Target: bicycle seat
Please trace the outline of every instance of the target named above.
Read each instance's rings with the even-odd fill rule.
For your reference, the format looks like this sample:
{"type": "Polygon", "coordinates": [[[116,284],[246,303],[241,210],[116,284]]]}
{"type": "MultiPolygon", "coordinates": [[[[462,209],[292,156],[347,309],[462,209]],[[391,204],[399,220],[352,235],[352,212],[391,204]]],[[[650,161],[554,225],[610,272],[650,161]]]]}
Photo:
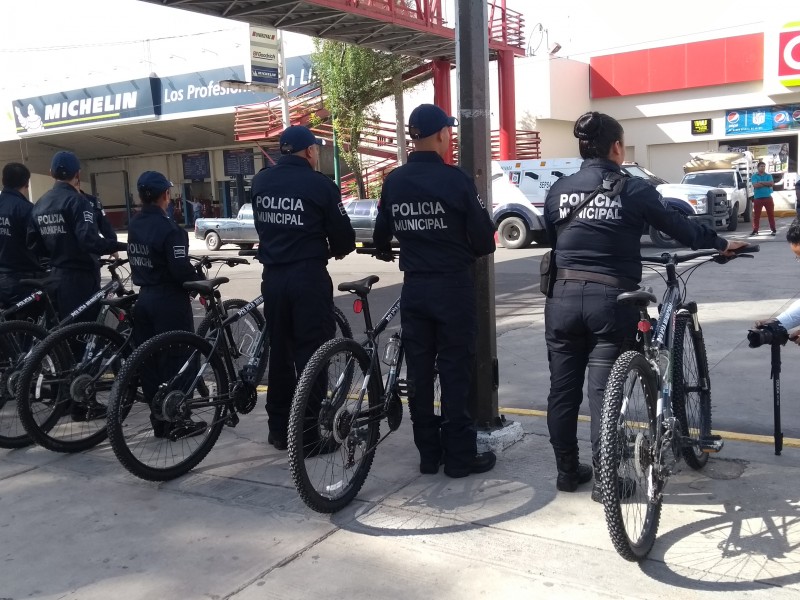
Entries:
{"type": "Polygon", "coordinates": [[[646,289],[639,289],[639,290],[621,293],[617,297],[617,302],[626,305],[632,305],[643,308],[648,306],[651,303],[656,303],[657,299],[651,291],[646,289]]]}
{"type": "Polygon", "coordinates": [[[21,279],[19,282],[20,285],[28,286],[36,288],[43,288],[49,285],[55,284],[59,281],[51,275],[42,278],[32,279],[21,279]]]}
{"type": "Polygon", "coordinates": [[[379,277],[376,275],[370,275],[360,280],[349,282],[340,283],[338,286],[338,290],[357,294],[358,295],[367,295],[370,291],[373,284],[379,281],[379,277]]]}
{"type": "Polygon", "coordinates": [[[221,285],[230,281],[228,277],[219,277],[208,280],[189,282],[183,284],[184,289],[191,292],[196,292],[202,295],[211,295],[215,289],[221,285]]]}
{"type": "Polygon", "coordinates": [[[120,297],[105,298],[100,300],[100,304],[121,310],[127,310],[135,303],[138,297],[138,294],[127,294],[120,297]]]}

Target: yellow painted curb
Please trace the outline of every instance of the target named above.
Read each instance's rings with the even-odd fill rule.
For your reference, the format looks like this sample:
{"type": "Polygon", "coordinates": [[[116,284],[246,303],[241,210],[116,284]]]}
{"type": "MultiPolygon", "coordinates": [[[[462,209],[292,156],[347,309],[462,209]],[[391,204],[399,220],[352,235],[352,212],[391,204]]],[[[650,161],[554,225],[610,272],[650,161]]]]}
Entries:
{"type": "MultiPolygon", "coordinates": [[[[721,436],[724,440],[773,445],[774,441],[773,436],[714,430],[714,433],[721,436]]],[[[517,408],[500,408],[499,411],[502,414],[537,417],[546,417],[548,412],[540,410],[517,408]]],[[[796,448],[800,448],[800,439],[794,438],[784,438],[783,443],[783,447],[796,448]]],[[[585,415],[578,415],[578,421],[583,422],[591,422],[590,417],[585,415]]]]}
{"type": "Polygon", "coordinates": [[[796,210],[786,209],[778,209],[774,210],[774,217],[796,217],[797,215],[796,210]]]}

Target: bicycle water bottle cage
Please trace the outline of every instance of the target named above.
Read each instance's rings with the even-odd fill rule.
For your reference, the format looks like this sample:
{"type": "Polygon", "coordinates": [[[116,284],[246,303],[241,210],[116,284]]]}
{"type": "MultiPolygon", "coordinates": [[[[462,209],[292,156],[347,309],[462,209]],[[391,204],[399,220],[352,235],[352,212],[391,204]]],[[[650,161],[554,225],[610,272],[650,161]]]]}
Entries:
{"type": "Polygon", "coordinates": [[[347,292],[356,294],[360,296],[366,296],[370,291],[373,284],[379,281],[379,277],[376,275],[370,275],[360,280],[349,282],[340,283],[338,286],[339,291],[347,292]]]}
{"type": "Polygon", "coordinates": [[[624,292],[617,296],[617,303],[625,305],[632,305],[638,307],[645,308],[651,303],[657,302],[657,299],[652,292],[645,289],[640,289],[629,292],[624,292]]]}

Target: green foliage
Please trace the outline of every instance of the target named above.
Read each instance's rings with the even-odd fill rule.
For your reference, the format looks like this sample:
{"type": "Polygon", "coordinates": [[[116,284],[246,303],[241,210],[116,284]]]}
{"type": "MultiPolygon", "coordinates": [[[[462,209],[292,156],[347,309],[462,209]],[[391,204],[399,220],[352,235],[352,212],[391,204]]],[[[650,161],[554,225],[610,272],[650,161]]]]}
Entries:
{"type": "Polygon", "coordinates": [[[369,120],[376,116],[371,106],[394,93],[393,77],[411,69],[419,63],[418,59],[396,55],[334,41],[316,39],[315,50],[311,57],[315,75],[320,81],[324,97],[325,108],[331,113],[333,126],[338,136],[341,156],[354,172],[359,190],[359,197],[367,197],[362,175],[362,162],[358,149],[369,120]]]}

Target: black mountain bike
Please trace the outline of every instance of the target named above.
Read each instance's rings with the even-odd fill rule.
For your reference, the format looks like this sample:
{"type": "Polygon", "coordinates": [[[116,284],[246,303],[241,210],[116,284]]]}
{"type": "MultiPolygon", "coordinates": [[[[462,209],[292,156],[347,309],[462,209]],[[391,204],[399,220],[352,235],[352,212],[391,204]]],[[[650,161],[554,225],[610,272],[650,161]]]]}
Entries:
{"type": "MultiPolygon", "coordinates": [[[[31,287],[31,294],[0,314],[0,319],[13,318],[18,309],[36,303],[42,303],[41,316],[36,323],[24,320],[10,320],[0,323],[0,448],[18,448],[30,445],[33,441],[21,423],[16,399],[17,385],[26,359],[36,345],[46,338],[50,333],[71,324],[87,310],[104,299],[121,298],[130,293],[126,288],[130,275],[126,268],[127,259],[101,259],[100,263],[108,268],[112,279],[83,304],[59,321],[53,304],[46,290],[52,282],[48,277],[20,282],[31,287]]],[[[129,327],[124,310],[112,302],[103,302],[95,324],[107,323],[123,334],[129,327]]]]}
{"type": "MultiPolygon", "coordinates": [[[[709,454],[719,452],[724,442],[711,431],[711,413],[710,376],[704,341],[695,303],[686,299],[686,284],[690,275],[701,265],[711,261],[723,264],[731,260],[714,250],[677,255],[643,256],[643,263],[664,265],[667,275],[662,275],[667,287],[660,305],[658,319],[650,319],[648,305],[657,301],[651,290],[642,289],[618,295],[618,303],[636,306],[640,312],[637,338],[640,349],[625,352],[615,362],[606,386],[601,424],[600,483],[607,526],[614,546],[623,558],[633,561],[644,559],[653,546],[658,528],[666,483],[681,458],[693,469],[700,469],[707,463],[709,454]],[[704,257],[708,258],[678,274],[676,268],[678,264],[704,257]]],[[[739,257],[759,250],[759,246],[747,246],[736,252],[739,257]]]]}
{"type": "MultiPolygon", "coordinates": [[[[16,402],[20,421],[30,438],[38,444],[50,450],[60,452],[78,452],[95,446],[107,438],[106,420],[109,393],[123,363],[135,348],[132,332],[133,324],[133,310],[138,294],[100,299],[101,304],[110,308],[118,321],[125,323],[125,327],[110,327],[97,322],[77,323],[56,329],[34,348],[25,361],[18,379],[16,402]]],[[[207,275],[213,265],[234,267],[240,264],[248,264],[247,259],[223,257],[190,257],[199,273],[207,275]]],[[[243,328],[230,331],[232,344],[238,348],[247,347],[247,333],[251,328],[260,326],[258,320],[250,318],[240,320],[243,328]]],[[[226,300],[222,305],[224,311],[237,310],[242,300],[226,300]]]]}
{"type": "MultiPolygon", "coordinates": [[[[236,362],[241,355],[233,340],[232,329],[239,320],[254,313],[264,299],[260,297],[227,316],[220,305],[218,287],[229,280],[223,277],[206,281],[187,283],[184,288],[200,295],[209,308],[210,327],[205,337],[187,332],[168,332],[155,337],[138,348],[125,363],[112,389],[108,421],[109,438],[117,459],[133,474],[143,479],[155,481],[170,480],[186,473],[200,463],[215,444],[224,425],[235,427],[239,421],[239,415],[251,412],[257,404],[257,384],[263,377],[268,360],[267,328],[263,325],[257,338],[249,347],[254,351],[245,361],[236,362]]],[[[339,329],[351,333],[346,318],[339,329]]]]}

